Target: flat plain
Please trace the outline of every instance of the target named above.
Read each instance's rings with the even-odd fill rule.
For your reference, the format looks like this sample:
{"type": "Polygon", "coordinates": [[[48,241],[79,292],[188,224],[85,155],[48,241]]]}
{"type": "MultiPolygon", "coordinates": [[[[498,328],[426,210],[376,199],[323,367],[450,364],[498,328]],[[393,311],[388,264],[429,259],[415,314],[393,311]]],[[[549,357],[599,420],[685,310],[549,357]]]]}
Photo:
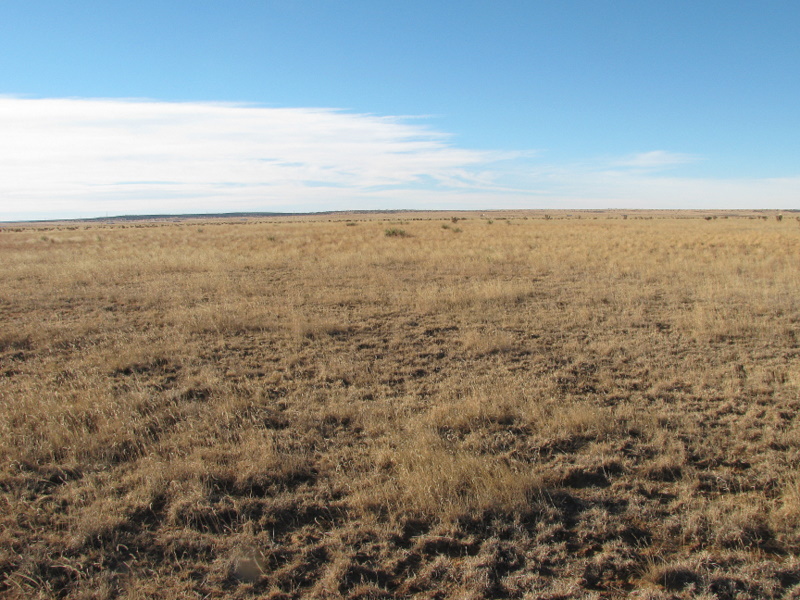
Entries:
{"type": "Polygon", "coordinates": [[[798,598],[800,589],[800,224],[793,214],[763,213],[487,212],[329,215],[317,217],[0,225],[0,596],[11,598],[650,598],[798,598]]]}

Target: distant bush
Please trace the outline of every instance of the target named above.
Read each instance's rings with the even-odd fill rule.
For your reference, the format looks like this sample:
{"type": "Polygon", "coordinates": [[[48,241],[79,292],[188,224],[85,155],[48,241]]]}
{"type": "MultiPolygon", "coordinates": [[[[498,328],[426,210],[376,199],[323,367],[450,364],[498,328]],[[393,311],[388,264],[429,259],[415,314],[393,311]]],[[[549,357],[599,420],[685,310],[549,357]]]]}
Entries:
{"type": "Polygon", "coordinates": [[[398,228],[389,228],[385,230],[385,235],[388,237],[411,237],[405,230],[398,228]]]}

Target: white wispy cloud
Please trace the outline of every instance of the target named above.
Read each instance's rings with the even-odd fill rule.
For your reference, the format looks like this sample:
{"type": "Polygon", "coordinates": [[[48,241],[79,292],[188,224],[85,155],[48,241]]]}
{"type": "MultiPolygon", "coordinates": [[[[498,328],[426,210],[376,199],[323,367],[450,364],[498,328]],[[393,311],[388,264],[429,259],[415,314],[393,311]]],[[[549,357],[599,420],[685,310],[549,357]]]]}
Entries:
{"type": "Polygon", "coordinates": [[[0,194],[7,205],[26,202],[28,210],[40,212],[109,211],[120,212],[289,209],[298,205],[304,209],[350,197],[354,203],[369,201],[377,189],[479,187],[486,184],[471,175],[470,168],[495,160],[500,154],[454,148],[443,134],[402,119],[311,108],[268,108],[229,104],[156,102],[129,100],[44,99],[0,98],[0,194]]]}
{"type": "Polygon", "coordinates": [[[661,150],[653,150],[634,154],[616,159],[610,162],[612,166],[639,169],[658,170],[696,162],[700,159],[692,155],[665,151],[661,150]]]}
{"type": "Polygon", "coordinates": [[[570,164],[546,164],[546,154],[460,149],[447,134],[426,127],[424,119],[360,114],[325,108],[274,108],[235,104],[96,99],[34,99],[0,96],[0,220],[129,214],[259,211],[306,211],[392,208],[584,208],[615,207],[640,208],[760,207],[791,208],[800,196],[800,176],[775,179],[695,179],[663,174],[669,169],[698,160],[691,155],[660,150],[570,164]]]}

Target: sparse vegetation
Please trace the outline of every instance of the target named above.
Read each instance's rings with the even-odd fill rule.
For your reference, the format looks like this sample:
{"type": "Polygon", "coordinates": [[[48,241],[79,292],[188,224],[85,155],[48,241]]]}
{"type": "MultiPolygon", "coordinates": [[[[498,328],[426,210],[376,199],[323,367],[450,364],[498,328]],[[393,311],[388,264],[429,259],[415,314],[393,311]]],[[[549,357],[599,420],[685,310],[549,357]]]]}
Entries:
{"type": "Polygon", "coordinates": [[[442,217],[413,219],[404,231],[365,217],[356,228],[338,221],[209,222],[2,228],[0,257],[0,596],[11,598],[622,598],[789,598],[800,594],[800,277],[800,231],[770,219],[722,218],[710,228],[697,213],[642,219],[595,213],[593,219],[517,219],[502,229],[466,225],[460,235],[442,235],[442,217]],[[414,236],[402,243],[380,242],[385,236],[414,236]]]}

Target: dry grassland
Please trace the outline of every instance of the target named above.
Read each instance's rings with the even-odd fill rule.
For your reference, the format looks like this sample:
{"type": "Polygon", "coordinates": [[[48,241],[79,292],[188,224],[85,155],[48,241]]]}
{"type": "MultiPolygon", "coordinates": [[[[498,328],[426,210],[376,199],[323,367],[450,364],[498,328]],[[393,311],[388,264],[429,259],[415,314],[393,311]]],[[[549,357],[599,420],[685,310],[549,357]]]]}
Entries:
{"type": "Polygon", "coordinates": [[[779,598],[800,596],[800,228],[794,217],[706,219],[692,214],[645,219],[611,214],[578,218],[481,218],[475,214],[456,222],[433,214],[399,222],[391,219],[152,223],[1,227],[0,244],[0,596],[11,598],[665,598],[779,598]]]}

